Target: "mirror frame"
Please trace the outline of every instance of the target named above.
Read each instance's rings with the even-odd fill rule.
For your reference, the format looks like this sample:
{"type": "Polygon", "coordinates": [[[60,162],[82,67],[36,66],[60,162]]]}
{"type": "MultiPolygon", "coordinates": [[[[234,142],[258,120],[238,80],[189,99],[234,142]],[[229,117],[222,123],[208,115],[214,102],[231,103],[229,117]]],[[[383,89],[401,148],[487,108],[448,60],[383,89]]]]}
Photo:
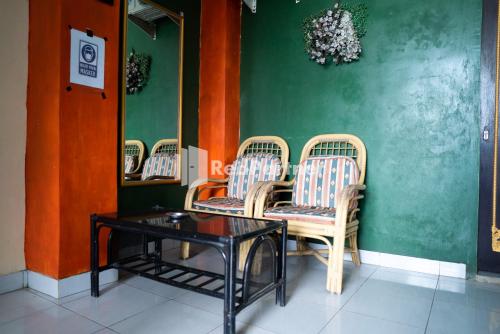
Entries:
{"type": "Polygon", "coordinates": [[[122,187],[167,184],[180,184],[182,176],[182,127],[183,85],[184,28],[184,17],[182,12],[178,14],[151,0],[140,0],[143,2],[164,11],[171,20],[178,24],[179,28],[179,43],[178,96],[178,131],[177,135],[178,147],[178,155],[177,164],[178,178],[170,180],[144,180],[133,181],[125,180],[125,142],[126,106],[126,73],[127,51],[128,8],[128,0],[122,0],[122,26],[120,39],[122,56],[121,67],[121,85],[119,90],[120,98],[120,126],[121,130],[120,141],[120,184],[122,187]]]}

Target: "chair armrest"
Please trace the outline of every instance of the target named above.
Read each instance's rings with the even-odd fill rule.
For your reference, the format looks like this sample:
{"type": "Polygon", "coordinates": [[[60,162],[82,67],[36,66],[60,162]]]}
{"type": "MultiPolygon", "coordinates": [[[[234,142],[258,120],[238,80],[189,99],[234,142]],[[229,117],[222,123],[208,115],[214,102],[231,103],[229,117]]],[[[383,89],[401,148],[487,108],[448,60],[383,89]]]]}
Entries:
{"type": "Polygon", "coordinates": [[[206,178],[201,178],[196,180],[189,185],[189,189],[194,188],[196,188],[202,185],[209,183],[226,183],[228,182],[228,178],[224,179],[215,179],[211,178],[205,179],[206,178]]]}
{"type": "Polygon", "coordinates": [[[255,201],[254,212],[254,217],[259,218],[263,218],[263,215],[268,195],[272,192],[274,188],[279,187],[290,187],[294,185],[294,180],[289,181],[278,181],[266,182],[261,186],[256,195],[255,201]]]}
{"type": "Polygon", "coordinates": [[[348,215],[350,211],[349,209],[349,205],[352,200],[357,199],[364,198],[357,193],[366,189],[366,185],[349,185],[343,189],[339,197],[339,201],[337,205],[336,212],[336,229],[345,229],[347,223],[348,215]]]}
{"type": "Polygon", "coordinates": [[[212,179],[210,178],[208,179],[201,178],[196,180],[188,186],[190,187],[189,188],[186,194],[185,201],[184,209],[187,210],[191,210],[192,208],[192,204],[195,200],[195,196],[198,192],[199,195],[198,188],[205,185],[205,186],[209,183],[214,183],[223,185],[217,187],[219,188],[227,186],[228,180],[228,178],[224,179],[212,179]]]}
{"type": "Polygon", "coordinates": [[[156,175],[152,175],[148,177],[144,180],[150,181],[148,180],[172,180],[176,178],[173,176],[156,175]]]}
{"type": "Polygon", "coordinates": [[[128,180],[140,180],[142,175],[141,173],[126,173],[125,175],[125,179],[128,180]]]}
{"type": "Polygon", "coordinates": [[[245,207],[244,212],[245,216],[249,217],[253,217],[254,208],[255,202],[259,193],[260,189],[268,182],[265,181],[257,181],[251,186],[246,195],[245,200],[245,207]]]}

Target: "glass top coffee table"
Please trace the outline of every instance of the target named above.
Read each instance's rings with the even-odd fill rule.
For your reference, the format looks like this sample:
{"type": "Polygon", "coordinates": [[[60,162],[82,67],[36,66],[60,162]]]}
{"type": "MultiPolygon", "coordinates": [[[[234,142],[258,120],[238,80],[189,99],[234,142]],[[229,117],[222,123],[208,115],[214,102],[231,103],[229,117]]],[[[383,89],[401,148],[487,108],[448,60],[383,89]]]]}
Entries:
{"type": "Polygon", "coordinates": [[[91,296],[99,297],[99,272],[113,268],[125,271],[177,287],[223,299],[224,303],[224,333],[235,333],[235,316],[244,308],[263,296],[275,290],[277,303],[284,307],[286,296],[286,255],[287,225],[286,221],[273,221],[218,215],[181,212],[177,213],[166,210],[133,215],[123,215],[119,213],[99,214],[91,214],[91,296]],[[164,261],[161,256],[161,239],[172,239],[211,246],[217,249],[224,260],[224,274],[164,261]],[[155,239],[155,252],[149,253],[146,246],[142,253],[124,259],[120,259],[103,266],[99,266],[99,233],[102,227],[144,235],[155,239]],[[241,277],[237,275],[238,254],[241,242],[253,240],[241,277]]]}

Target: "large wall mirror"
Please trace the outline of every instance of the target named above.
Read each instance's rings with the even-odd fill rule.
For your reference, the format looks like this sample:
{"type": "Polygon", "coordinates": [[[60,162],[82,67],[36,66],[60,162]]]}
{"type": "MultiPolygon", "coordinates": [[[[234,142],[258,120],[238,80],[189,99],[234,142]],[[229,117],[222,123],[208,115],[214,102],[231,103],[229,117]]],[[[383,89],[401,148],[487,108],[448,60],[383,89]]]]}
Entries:
{"type": "Polygon", "coordinates": [[[144,0],[124,0],[123,55],[122,107],[121,174],[122,186],[180,182],[181,161],[182,84],[184,20],[182,14],[175,13],[162,5],[160,1],[144,0]]]}

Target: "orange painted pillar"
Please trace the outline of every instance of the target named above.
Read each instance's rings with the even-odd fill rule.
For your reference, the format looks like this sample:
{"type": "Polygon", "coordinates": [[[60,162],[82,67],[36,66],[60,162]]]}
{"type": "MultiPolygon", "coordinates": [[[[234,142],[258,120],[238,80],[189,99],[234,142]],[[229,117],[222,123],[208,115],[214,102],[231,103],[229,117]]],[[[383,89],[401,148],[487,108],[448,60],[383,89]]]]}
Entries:
{"type": "MultiPolygon", "coordinates": [[[[117,174],[119,42],[120,2],[115,0],[112,6],[99,1],[43,0],[31,0],[29,20],[29,50],[27,107],[28,111],[26,165],[26,231],[25,250],[27,269],[58,279],[89,271],[90,237],[89,215],[94,212],[117,211],[117,174]],[[101,96],[101,91],[73,84],[71,92],[66,90],[69,82],[70,27],[80,30],[91,29],[96,36],[106,37],[105,93],[106,99],[101,96]]],[[[100,260],[104,262],[104,252],[100,260]]]]}
{"type": "MultiPolygon", "coordinates": [[[[241,1],[235,0],[201,0],[200,70],[199,117],[199,147],[208,151],[209,168],[212,160],[219,160],[225,165],[231,163],[235,158],[239,143],[240,91],[240,47],[241,25],[241,1]]],[[[222,178],[225,176],[216,173],[209,169],[209,177],[222,178]]]]}

